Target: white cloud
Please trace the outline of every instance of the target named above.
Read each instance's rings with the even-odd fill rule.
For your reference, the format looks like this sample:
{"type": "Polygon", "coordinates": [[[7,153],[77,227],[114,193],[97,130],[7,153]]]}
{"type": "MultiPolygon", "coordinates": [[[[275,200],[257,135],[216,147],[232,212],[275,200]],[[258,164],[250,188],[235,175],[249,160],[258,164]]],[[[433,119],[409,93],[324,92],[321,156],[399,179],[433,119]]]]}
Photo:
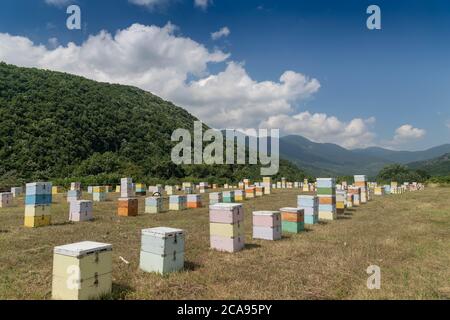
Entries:
{"type": "Polygon", "coordinates": [[[66,5],[67,5],[72,2],[74,2],[71,0],[45,0],[45,4],[46,2],[47,4],[56,6],[60,7],[66,5]]]}
{"type": "Polygon", "coordinates": [[[169,23],[163,27],[135,24],[112,35],[105,31],[92,35],[81,45],[70,43],[52,48],[35,44],[27,38],[0,33],[0,60],[22,66],[42,68],[72,73],[99,81],[133,85],[152,92],[185,108],[206,123],[216,128],[251,128],[264,127],[281,129],[282,133],[299,134],[318,142],[334,142],[349,148],[371,145],[375,136],[371,129],[374,119],[354,119],[346,122],[330,115],[297,111],[296,105],[314,95],[320,88],[319,81],[297,72],[288,70],[282,73],[278,81],[258,81],[250,77],[243,64],[230,60],[230,54],[217,50],[213,51],[191,39],[177,35],[175,26],[169,23]],[[213,74],[209,73],[208,64],[226,63],[223,71],[213,74]]]}
{"type": "Polygon", "coordinates": [[[194,2],[194,6],[198,7],[204,10],[206,10],[208,6],[212,1],[210,0],[195,0],[194,2]]]}
{"type": "Polygon", "coordinates": [[[396,129],[394,137],[392,141],[392,144],[400,144],[411,141],[416,140],[423,138],[426,134],[426,130],[422,129],[416,128],[409,124],[405,124],[396,129]]]}
{"type": "Polygon", "coordinates": [[[53,37],[48,39],[48,43],[50,47],[50,48],[54,49],[54,48],[58,47],[59,43],[59,40],[55,37],[53,37]]]}
{"type": "Polygon", "coordinates": [[[283,114],[271,116],[262,125],[269,128],[280,128],[284,133],[301,135],[315,142],[328,143],[335,143],[348,148],[366,147],[374,144],[375,135],[371,130],[371,125],[375,123],[375,118],[364,119],[356,118],[348,122],[341,121],[336,117],[321,113],[311,113],[307,111],[292,115],[283,114]]]}
{"type": "Polygon", "coordinates": [[[164,5],[171,1],[172,0],[128,0],[130,3],[141,6],[144,6],[152,9],[153,8],[159,5],[164,5]]]}
{"type": "Polygon", "coordinates": [[[230,35],[230,31],[228,27],[225,26],[218,31],[211,33],[211,37],[213,40],[217,40],[223,37],[226,37],[230,35]]]}

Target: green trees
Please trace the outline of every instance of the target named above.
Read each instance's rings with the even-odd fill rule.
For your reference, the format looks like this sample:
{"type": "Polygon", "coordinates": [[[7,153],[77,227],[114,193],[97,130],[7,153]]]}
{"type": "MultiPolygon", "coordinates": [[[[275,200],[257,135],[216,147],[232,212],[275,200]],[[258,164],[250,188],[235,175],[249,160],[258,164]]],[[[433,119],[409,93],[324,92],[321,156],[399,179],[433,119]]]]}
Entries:
{"type": "Polygon", "coordinates": [[[380,182],[387,183],[393,181],[397,181],[398,183],[409,182],[424,182],[431,177],[425,172],[421,170],[412,170],[405,166],[400,164],[392,164],[384,167],[379,173],[377,179],[380,182]]]}
{"type": "MultiPolygon", "coordinates": [[[[243,177],[256,178],[259,174],[259,166],[177,166],[171,162],[170,153],[174,145],[171,141],[172,132],[179,127],[193,131],[193,122],[197,119],[183,109],[149,93],[133,87],[100,83],[76,76],[55,72],[17,67],[0,63],[0,188],[5,188],[25,182],[37,180],[52,180],[62,184],[67,184],[72,180],[91,184],[118,183],[121,176],[131,176],[137,181],[180,181],[187,177],[203,179],[222,179],[228,181],[236,181],[243,177]]],[[[289,162],[282,162],[280,166],[280,175],[292,180],[305,174],[289,162]]]]}

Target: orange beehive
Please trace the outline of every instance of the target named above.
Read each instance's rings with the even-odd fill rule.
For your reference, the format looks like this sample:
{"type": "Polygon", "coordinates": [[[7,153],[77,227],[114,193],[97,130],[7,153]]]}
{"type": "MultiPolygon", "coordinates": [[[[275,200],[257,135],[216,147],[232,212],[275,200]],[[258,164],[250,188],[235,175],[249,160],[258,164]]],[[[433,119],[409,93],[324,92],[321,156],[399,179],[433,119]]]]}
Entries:
{"type": "Polygon", "coordinates": [[[319,196],[319,204],[331,205],[336,204],[336,198],[332,196],[319,196]]]}
{"type": "Polygon", "coordinates": [[[125,217],[132,216],[137,216],[138,214],[138,199],[134,198],[119,198],[118,203],[118,215],[121,216],[125,217]]]}
{"type": "Polygon", "coordinates": [[[282,217],[282,221],[295,222],[304,222],[304,211],[302,210],[299,212],[290,212],[282,211],[281,213],[282,217]]]}

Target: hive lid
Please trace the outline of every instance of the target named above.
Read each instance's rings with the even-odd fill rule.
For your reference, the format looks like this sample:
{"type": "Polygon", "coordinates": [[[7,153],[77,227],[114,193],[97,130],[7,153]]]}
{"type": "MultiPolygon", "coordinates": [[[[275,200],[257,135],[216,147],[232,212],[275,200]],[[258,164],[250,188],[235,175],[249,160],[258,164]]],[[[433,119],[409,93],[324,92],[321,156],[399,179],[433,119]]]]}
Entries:
{"type": "Polygon", "coordinates": [[[112,251],[112,245],[110,244],[101,243],[88,241],[76,243],[60,246],[54,247],[54,253],[67,256],[78,257],[84,256],[95,252],[104,251],[112,251]]]}
{"type": "Polygon", "coordinates": [[[253,215],[260,216],[271,216],[276,215],[280,213],[279,211],[255,211],[254,210],[253,215]]]}
{"type": "Polygon", "coordinates": [[[238,203],[219,203],[211,205],[209,207],[210,210],[226,210],[233,209],[238,207],[242,207],[242,204],[238,203]]]}
{"type": "Polygon", "coordinates": [[[284,207],[286,208],[281,208],[280,211],[283,212],[299,212],[304,210],[300,208],[288,207],[284,207]]]}
{"type": "Polygon", "coordinates": [[[184,230],[166,227],[157,227],[155,228],[143,229],[141,232],[142,235],[145,235],[150,236],[163,238],[172,236],[184,234],[184,230]]]}

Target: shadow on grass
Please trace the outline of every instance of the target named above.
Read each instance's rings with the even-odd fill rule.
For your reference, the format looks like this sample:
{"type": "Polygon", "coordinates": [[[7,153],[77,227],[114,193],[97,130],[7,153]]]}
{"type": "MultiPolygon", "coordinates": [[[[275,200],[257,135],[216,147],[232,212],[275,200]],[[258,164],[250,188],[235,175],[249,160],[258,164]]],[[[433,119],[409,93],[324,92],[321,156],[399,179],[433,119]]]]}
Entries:
{"type": "Polygon", "coordinates": [[[329,222],[323,220],[319,220],[317,224],[320,225],[327,225],[329,222]]]}
{"type": "Polygon", "coordinates": [[[8,233],[11,231],[7,230],[0,230],[0,233],[8,233]]]}
{"type": "Polygon", "coordinates": [[[349,220],[353,218],[350,216],[339,216],[338,215],[337,220],[349,220]]]}
{"type": "Polygon", "coordinates": [[[201,265],[197,263],[190,261],[185,261],[184,266],[184,270],[187,271],[194,271],[200,267],[201,267],[201,265]]]}
{"type": "Polygon", "coordinates": [[[101,300],[121,300],[125,299],[126,295],[130,293],[134,292],[134,289],[130,286],[119,283],[115,283],[113,282],[112,286],[112,290],[111,294],[103,296],[101,300]]]}
{"type": "Polygon", "coordinates": [[[242,250],[251,250],[256,249],[262,247],[258,244],[254,243],[246,243],[244,249],[242,250]]]}
{"type": "Polygon", "coordinates": [[[66,221],[64,222],[53,223],[50,225],[55,227],[59,226],[72,225],[76,223],[70,221],[66,221]]]}

